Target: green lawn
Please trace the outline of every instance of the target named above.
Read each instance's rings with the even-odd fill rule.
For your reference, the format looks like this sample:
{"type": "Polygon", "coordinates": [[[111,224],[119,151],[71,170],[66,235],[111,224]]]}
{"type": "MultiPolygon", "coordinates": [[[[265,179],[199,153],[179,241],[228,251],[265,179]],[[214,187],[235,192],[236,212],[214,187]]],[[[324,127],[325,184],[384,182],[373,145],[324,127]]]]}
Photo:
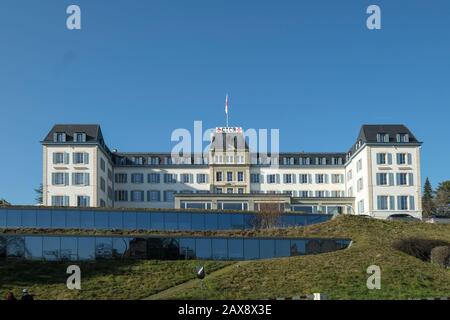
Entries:
{"type": "Polygon", "coordinates": [[[137,299],[149,297],[159,292],[156,297],[175,299],[185,298],[190,299],[196,298],[201,299],[204,293],[208,299],[257,299],[285,297],[321,292],[333,299],[400,299],[450,296],[450,271],[420,260],[392,248],[393,240],[412,237],[450,241],[450,225],[439,225],[410,222],[391,222],[351,216],[342,216],[328,222],[310,226],[277,230],[214,232],[204,233],[210,235],[282,236],[291,237],[346,237],[354,239],[350,248],[332,253],[276,259],[245,262],[232,266],[226,262],[209,262],[205,263],[208,274],[229,265],[225,268],[206,277],[206,293],[202,292],[196,280],[185,285],[175,286],[194,278],[195,267],[202,262],[190,261],[110,261],[81,263],[82,273],[82,288],[80,292],[70,291],[65,288],[65,268],[68,264],[58,263],[28,262],[0,262],[0,291],[2,295],[11,288],[17,293],[24,287],[28,287],[40,298],[59,299],[137,299]],[[382,269],[381,281],[381,290],[368,290],[366,286],[367,277],[366,268],[374,263],[382,269]]]}

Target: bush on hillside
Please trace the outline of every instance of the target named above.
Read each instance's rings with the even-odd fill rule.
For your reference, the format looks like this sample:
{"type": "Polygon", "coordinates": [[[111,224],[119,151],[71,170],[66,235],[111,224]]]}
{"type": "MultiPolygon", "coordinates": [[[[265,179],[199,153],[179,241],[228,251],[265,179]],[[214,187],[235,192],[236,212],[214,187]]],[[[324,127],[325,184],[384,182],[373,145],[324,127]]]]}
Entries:
{"type": "Polygon", "coordinates": [[[450,246],[450,243],[440,240],[421,239],[415,238],[410,238],[408,239],[396,240],[393,244],[393,248],[403,252],[425,261],[429,262],[430,260],[431,252],[433,248],[441,246],[450,246]]]}
{"type": "Polygon", "coordinates": [[[431,261],[431,263],[436,264],[440,266],[445,268],[449,268],[450,266],[450,246],[439,246],[432,249],[430,257],[431,261]]]}

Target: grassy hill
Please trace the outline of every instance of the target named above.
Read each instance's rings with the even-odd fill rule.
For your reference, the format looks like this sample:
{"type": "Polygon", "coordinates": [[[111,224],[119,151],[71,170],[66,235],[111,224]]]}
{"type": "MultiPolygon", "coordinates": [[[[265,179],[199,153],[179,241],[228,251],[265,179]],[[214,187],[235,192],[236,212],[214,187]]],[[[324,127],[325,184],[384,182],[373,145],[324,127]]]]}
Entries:
{"type": "Polygon", "coordinates": [[[109,261],[80,263],[82,271],[82,291],[70,291],[65,288],[65,269],[68,263],[21,262],[0,261],[0,293],[4,295],[8,289],[19,293],[21,288],[27,287],[40,298],[55,299],[200,299],[204,296],[209,299],[260,299],[292,296],[320,292],[327,294],[331,299],[401,299],[450,296],[450,271],[423,261],[394,249],[391,244],[396,240],[408,238],[437,239],[450,241],[450,225],[438,225],[410,222],[391,222],[351,216],[342,216],[328,222],[304,227],[254,231],[229,231],[198,233],[194,234],[262,236],[313,237],[348,237],[354,239],[351,248],[331,253],[255,261],[238,262],[158,261],[109,261]],[[368,276],[365,269],[374,264],[381,268],[381,290],[367,290],[366,283],[368,276]],[[208,274],[205,281],[206,291],[201,291],[199,280],[193,280],[195,267],[203,263],[208,274]]]}

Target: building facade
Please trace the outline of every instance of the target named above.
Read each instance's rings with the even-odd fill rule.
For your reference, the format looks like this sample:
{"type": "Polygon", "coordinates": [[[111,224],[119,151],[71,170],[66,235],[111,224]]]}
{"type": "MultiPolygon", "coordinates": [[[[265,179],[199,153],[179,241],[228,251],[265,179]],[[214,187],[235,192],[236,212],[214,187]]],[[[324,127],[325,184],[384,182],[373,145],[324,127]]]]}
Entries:
{"type": "Polygon", "coordinates": [[[219,128],[212,134],[209,151],[203,154],[175,155],[168,153],[143,152],[137,153],[112,152],[106,145],[99,125],[55,125],[43,140],[43,204],[49,206],[136,208],[171,208],[270,211],[295,211],[309,213],[346,214],[357,214],[385,218],[394,213],[406,213],[416,217],[421,217],[420,143],[405,125],[363,125],[354,144],[348,152],[336,153],[281,153],[270,155],[250,151],[241,128],[219,128]]]}

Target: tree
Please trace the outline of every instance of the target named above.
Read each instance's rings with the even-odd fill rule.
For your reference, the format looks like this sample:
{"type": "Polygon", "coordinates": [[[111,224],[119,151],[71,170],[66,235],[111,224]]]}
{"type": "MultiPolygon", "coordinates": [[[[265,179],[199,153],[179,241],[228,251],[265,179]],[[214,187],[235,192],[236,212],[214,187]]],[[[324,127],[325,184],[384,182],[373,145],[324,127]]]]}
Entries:
{"type": "Polygon", "coordinates": [[[35,199],[38,204],[43,204],[43,187],[42,182],[39,187],[33,190],[36,192],[36,197],[35,199]]]}
{"type": "Polygon", "coordinates": [[[423,216],[427,217],[431,216],[434,213],[436,208],[434,202],[434,193],[430,182],[428,178],[427,176],[424,186],[424,189],[422,199],[423,216]]]}
{"type": "Polygon", "coordinates": [[[435,203],[435,205],[437,209],[438,214],[445,215],[450,215],[450,180],[446,180],[448,181],[441,182],[436,190],[435,203]]]}

